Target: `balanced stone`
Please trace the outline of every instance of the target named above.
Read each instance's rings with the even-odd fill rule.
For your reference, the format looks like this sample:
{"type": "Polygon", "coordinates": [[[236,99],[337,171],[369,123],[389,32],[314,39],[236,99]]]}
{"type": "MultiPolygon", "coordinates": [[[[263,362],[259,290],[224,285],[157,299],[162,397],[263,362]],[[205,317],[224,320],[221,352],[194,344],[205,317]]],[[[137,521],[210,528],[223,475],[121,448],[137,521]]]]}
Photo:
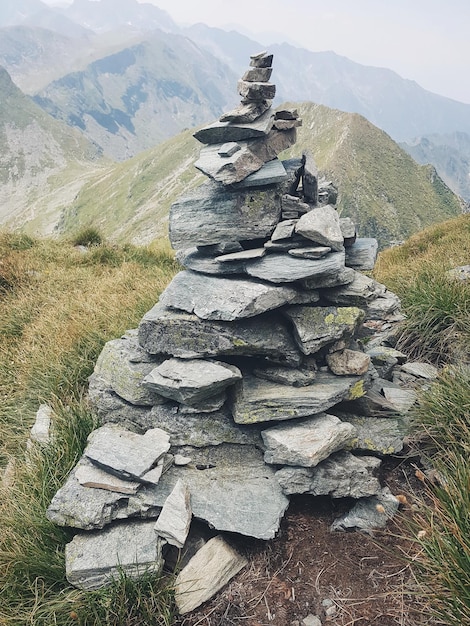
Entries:
{"type": "Polygon", "coordinates": [[[189,532],[192,515],[190,500],[190,493],[188,487],[180,480],[178,480],[171,493],[166,500],[154,527],[155,532],[169,543],[181,549],[184,545],[189,532]]]}
{"type": "Polygon", "coordinates": [[[281,211],[281,197],[277,187],[261,190],[229,190],[217,183],[205,183],[172,205],[170,213],[170,238],[173,248],[177,249],[203,245],[216,244],[225,241],[236,241],[269,238],[279,220],[281,211]]]}
{"type": "Polygon", "coordinates": [[[336,274],[328,274],[312,277],[301,282],[306,289],[327,289],[338,286],[350,284],[355,279],[355,269],[343,267],[339,269],[336,274]]]}
{"type": "Polygon", "coordinates": [[[266,67],[264,68],[253,68],[246,71],[242,77],[242,80],[250,82],[267,82],[270,80],[272,72],[273,71],[271,67],[266,67]]]}
{"type": "Polygon", "coordinates": [[[268,110],[254,121],[248,124],[243,124],[232,122],[222,122],[218,121],[195,132],[193,136],[202,143],[207,144],[221,144],[227,142],[236,142],[259,137],[267,135],[272,127],[274,119],[274,115],[268,110]]]}
{"type": "Polygon", "coordinates": [[[352,245],[346,248],[346,265],[360,271],[366,271],[371,270],[374,268],[377,255],[378,243],[376,239],[370,238],[358,238],[352,245]]]}
{"type": "Polygon", "coordinates": [[[157,573],[161,571],[163,564],[162,553],[162,543],[154,531],[154,522],[134,522],[125,525],[119,524],[98,533],[77,534],[65,548],[66,578],[73,585],[87,591],[97,589],[110,584],[124,575],[130,578],[140,578],[143,572],[150,573],[157,573]]]}
{"type": "Polygon", "coordinates": [[[318,374],[314,383],[310,385],[301,387],[293,387],[278,384],[249,375],[244,375],[243,380],[234,387],[234,393],[231,403],[233,417],[236,423],[243,424],[252,424],[274,420],[280,421],[317,414],[330,408],[344,400],[360,397],[365,393],[364,382],[360,377],[337,377],[332,374],[322,372],[318,374]]]}
{"type": "Polygon", "coordinates": [[[159,366],[151,371],[142,383],[164,396],[182,403],[191,404],[205,399],[221,391],[241,378],[241,373],[235,366],[216,361],[200,359],[185,359],[172,358],[165,361],[159,366]]]}
{"type": "Polygon", "coordinates": [[[285,283],[310,279],[314,277],[320,277],[324,278],[328,276],[333,277],[344,265],[344,252],[329,253],[321,259],[312,259],[296,258],[289,255],[273,253],[246,266],[246,271],[250,276],[274,283],[285,283]]]}
{"type": "Polygon", "coordinates": [[[263,50],[262,52],[250,55],[250,67],[263,68],[272,66],[273,54],[270,54],[263,50]]]}
{"type": "Polygon", "coordinates": [[[160,457],[168,451],[170,446],[168,435],[160,429],[150,429],[143,436],[115,426],[103,426],[91,433],[88,439],[89,442],[83,454],[93,463],[120,477],[139,480],[155,465],[160,457]]]}
{"type": "Polygon", "coordinates": [[[219,119],[222,122],[250,123],[256,120],[266,111],[270,108],[271,104],[265,100],[260,101],[256,101],[243,103],[234,109],[221,115],[219,119]]]}
{"type": "Polygon", "coordinates": [[[345,218],[340,218],[340,226],[342,234],[344,239],[349,240],[355,239],[356,235],[356,228],[355,224],[351,218],[347,217],[345,218]]]}
{"type": "Polygon", "coordinates": [[[266,248],[254,248],[252,249],[244,250],[239,252],[235,252],[223,255],[218,256],[214,259],[220,263],[231,263],[235,261],[244,261],[256,259],[261,258],[266,254],[266,248]]]}
{"type": "Polygon", "coordinates": [[[276,286],[257,281],[234,278],[218,278],[187,271],[178,273],[160,297],[160,302],[167,307],[192,313],[203,319],[229,321],[256,316],[267,311],[278,308],[294,300],[299,293],[293,288],[284,286],[276,286]]]}
{"type": "Polygon", "coordinates": [[[290,249],[288,252],[291,256],[309,259],[317,259],[322,258],[331,251],[331,247],[321,246],[317,246],[313,247],[307,247],[295,249],[290,249]]]}
{"type": "Polygon", "coordinates": [[[234,184],[235,189],[247,188],[272,185],[284,182],[287,177],[283,164],[277,157],[274,157],[269,161],[263,164],[261,168],[245,177],[243,180],[234,184]]]}
{"type": "Polygon", "coordinates": [[[350,424],[342,421],[334,415],[320,414],[290,423],[286,423],[262,431],[262,436],[266,449],[264,457],[266,463],[281,465],[287,465],[307,467],[314,467],[333,453],[345,447],[355,434],[355,428],[350,424]]]}
{"type": "Polygon", "coordinates": [[[193,610],[212,597],[224,586],[247,564],[247,560],[243,557],[220,536],[216,536],[210,540],[200,549],[179,574],[175,582],[175,601],[179,614],[185,614],[193,610]]]}
{"type": "Polygon", "coordinates": [[[307,355],[316,353],[324,346],[331,344],[340,339],[352,337],[365,317],[362,310],[356,307],[315,307],[291,306],[284,310],[284,314],[293,324],[295,337],[302,352],[307,355]]]}
{"type": "Polygon", "coordinates": [[[358,272],[355,272],[353,281],[346,285],[340,287],[329,289],[324,292],[325,297],[331,302],[338,304],[346,304],[360,306],[365,306],[369,303],[385,293],[385,287],[373,279],[366,276],[358,272]]]}
{"type": "Polygon", "coordinates": [[[357,457],[350,453],[343,450],[333,454],[313,468],[285,466],[276,472],[276,477],[286,495],[297,494],[307,494],[316,496],[327,495],[334,498],[352,497],[356,499],[378,494],[381,489],[379,480],[375,475],[381,463],[380,459],[370,456],[357,457]]]}
{"type": "Polygon", "coordinates": [[[271,236],[271,241],[275,242],[280,240],[287,239],[292,237],[295,231],[295,227],[298,220],[294,219],[284,220],[279,222],[273,232],[271,236]]]}
{"type": "Polygon", "coordinates": [[[244,100],[254,101],[265,100],[271,100],[275,97],[276,91],[276,87],[273,83],[259,82],[250,82],[242,80],[239,80],[237,84],[237,90],[244,100]]]}
{"type": "Polygon", "coordinates": [[[259,357],[271,362],[295,366],[300,364],[301,356],[294,340],[283,319],[275,313],[268,313],[251,318],[230,322],[217,322],[202,320],[198,316],[165,308],[161,303],[157,303],[142,319],[139,328],[139,342],[151,354],[169,354],[182,358],[210,357],[225,355],[259,357]]]}
{"type": "Polygon", "coordinates": [[[338,213],[335,208],[330,205],[327,205],[310,211],[301,217],[296,227],[296,232],[301,235],[319,244],[331,247],[333,250],[340,251],[344,249],[344,239],[341,230],[338,213]]]}

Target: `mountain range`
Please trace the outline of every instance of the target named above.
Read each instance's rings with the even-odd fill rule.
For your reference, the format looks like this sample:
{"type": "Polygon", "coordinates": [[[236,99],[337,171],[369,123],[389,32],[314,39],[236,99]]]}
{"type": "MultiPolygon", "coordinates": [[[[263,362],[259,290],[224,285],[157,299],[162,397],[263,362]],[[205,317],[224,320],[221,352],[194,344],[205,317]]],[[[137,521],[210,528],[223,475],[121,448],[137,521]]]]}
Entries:
{"type": "MultiPolygon", "coordinates": [[[[192,167],[199,147],[187,129],[213,120],[237,102],[236,80],[246,68],[249,56],[263,47],[259,43],[234,31],[228,32],[202,25],[181,29],[158,7],[133,0],[75,0],[71,6],[61,9],[49,7],[39,0],[3,0],[0,10],[0,63],[11,75],[17,87],[4,70],[0,75],[0,94],[3,189],[0,220],[14,226],[24,222],[31,232],[67,231],[81,224],[96,223],[112,238],[148,241],[163,232],[169,203],[187,186],[202,180],[192,167]]],[[[470,137],[470,106],[431,93],[387,70],[362,66],[332,52],[316,53],[285,44],[268,47],[275,55],[273,81],[277,86],[276,103],[296,98],[305,120],[299,135],[300,147],[311,148],[324,174],[340,185],[340,210],[358,220],[363,235],[376,235],[384,246],[390,239],[402,239],[425,225],[458,213],[462,205],[448,190],[432,167],[419,168],[391,138],[402,141],[402,146],[420,162],[433,161],[449,186],[468,199],[468,154],[463,140],[452,144],[452,137],[470,137]],[[427,203],[423,212],[418,204],[427,203]]]]}

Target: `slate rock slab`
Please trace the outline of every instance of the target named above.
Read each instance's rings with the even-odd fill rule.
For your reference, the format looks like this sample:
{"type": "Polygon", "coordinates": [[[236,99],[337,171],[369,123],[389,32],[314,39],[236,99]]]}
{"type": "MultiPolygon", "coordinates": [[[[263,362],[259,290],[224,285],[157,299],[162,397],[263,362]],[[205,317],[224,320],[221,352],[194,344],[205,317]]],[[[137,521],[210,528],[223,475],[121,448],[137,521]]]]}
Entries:
{"type": "Polygon", "coordinates": [[[385,286],[372,279],[356,271],[354,275],[354,280],[347,285],[330,289],[326,289],[323,295],[329,301],[336,304],[347,305],[366,306],[372,301],[379,297],[384,295],[386,290],[385,286]]]}
{"type": "Polygon", "coordinates": [[[378,248],[378,243],[376,239],[372,238],[359,238],[351,245],[346,248],[346,265],[360,271],[366,271],[374,269],[378,248]]]}
{"type": "Polygon", "coordinates": [[[290,306],[282,312],[293,324],[295,338],[300,349],[306,355],[315,354],[323,347],[343,338],[350,338],[354,335],[364,318],[364,312],[358,307],[337,307],[331,306],[327,307],[317,306],[290,306]]]}
{"type": "Polygon", "coordinates": [[[147,573],[157,573],[162,569],[163,561],[161,554],[162,544],[154,529],[154,521],[135,521],[122,524],[117,524],[98,532],[77,534],[65,548],[66,578],[73,585],[86,591],[97,589],[110,584],[115,579],[119,579],[123,574],[130,578],[138,578],[147,573]]]}
{"type": "Polygon", "coordinates": [[[330,205],[326,205],[318,207],[301,216],[296,226],[296,232],[308,239],[322,245],[327,246],[336,251],[340,251],[344,249],[344,238],[341,230],[339,214],[334,207],[330,205]]]}
{"type": "Polygon", "coordinates": [[[235,422],[241,424],[252,424],[274,420],[281,421],[318,414],[345,400],[360,397],[365,393],[364,380],[358,377],[338,377],[332,374],[319,372],[313,384],[301,387],[290,387],[248,375],[244,375],[243,380],[234,387],[234,392],[231,402],[231,409],[235,422]]]}
{"type": "Polygon", "coordinates": [[[299,420],[294,423],[285,423],[262,431],[262,437],[266,448],[264,458],[265,462],[270,464],[299,466],[306,467],[314,467],[335,452],[345,447],[355,434],[355,428],[350,424],[342,421],[334,415],[321,414],[299,420]]]}
{"type": "Polygon", "coordinates": [[[237,261],[233,260],[229,263],[222,263],[218,261],[216,257],[208,255],[200,250],[202,248],[193,247],[188,250],[180,251],[176,255],[179,262],[184,268],[198,272],[207,274],[224,276],[238,274],[245,274],[245,269],[246,259],[242,259],[237,261]]]}
{"type": "Polygon", "coordinates": [[[175,601],[179,613],[184,614],[193,610],[212,597],[234,577],[241,569],[247,565],[247,560],[243,557],[220,536],[216,536],[208,541],[193,557],[179,574],[175,582],[175,601]]]}
{"type": "Polygon", "coordinates": [[[194,313],[199,317],[203,319],[226,321],[231,321],[259,315],[270,310],[278,308],[294,300],[298,294],[294,288],[270,285],[259,281],[235,278],[221,278],[199,274],[188,271],[184,271],[177,274],[160,297],[160,303],[169,308],[194,313]]]}
{"type": "Polygon", "coordinates": [[[232,185],[236,189],[243,189],[278,184],[284,182],[287,178],[287,174],[281,161],[273,154],[268,162],[265,162],[262,167],[247,176],[242,180],[232,185]]]}
{"type": "Polygon", "coordinates": [[[380,494],[359,500],[355,506],[346,514],[336,519],[331,526],[331,530],[345,531],[356,530],[371,533],[375,529],[380,529],[385,527],[387,523],[396,513],[399,507],[399,501],[390,491],[386,486],[380,494]]]}
{"type": "Polygon", "coordinates": [[[404,446],[403,440],[408,433],[410,428],[408,420],[402,418],[380,417],[369,417],[350,414],[346,414],[338,413],[342,420],[346,420],[354,426],[356,430],[356,434],[350,443],[350,449],[363,453],[370,453],[382,456],[400,453],[404,446]]]}
{"type": "Polygon", "coordinates": [[[274,119],[274,115],[269,109],[255,120],[249,123],[231,122],[225,122],[217,121],[195,132],[193,136],[202,143],[207,144],[222,144],[226,142],[237,142],[259,137],[264,136],[271,130],[274,119]]]}
{"type": "Polygon", "coordinates": [[[283,319],[275,313],[268,313],[251,318],[229,322],[206,321],[193,314],[167,309],[160,302],[142,317],[139,327],[139,340],[144,349],[152,354],[169,354],[182,358],[229,356],[249,356],[262,358],[275,363],[284,363],[292,366],[299,365],[301,360],[300,352],[283,319]]]}
{"type": "Polygon", "coordinates": [[[337,375],[363,375],[368,371],[371,360],[367,354],[355,350],[345,349],[341,351],[334,352],[326,356],[326,360],[329,367],[332,372],[337,375]]]}
{"type": "Polygon", "coordinates": [[[274,283],[285,283],[322,277],[323,278],[335,276],[344,266],[344,252],[330,253],[321,258],[317,259],[296,258],[288,254],[273,253],[246,265],[246,273],[252,277],[267,281],[274,283]]]}
{"type": "Polygon", "coordinates": [[[140,435],[116,426],[105,425],[92,432],[88,438],[88,444],[84,452],[84,456],[96,465],[121,478],[140,480],[170,448],[169,437],[167,433],[157,428],[148,430],[145,434],[140,435]]]}
{"type": "Polygon", "coordinates": [[[276,477],[286,495],[299,494],[307,494],[316,496],[327,495],[333,498],[351,497],[356,499],[378,494],[381,490],[381,486],[376,474],[381,463],[379,458],[368,456],[357,457],[347,451],[340,451],[333,454],[313,468],[299,467],[284,467],[276,472],[276,477]]]}
{"type": "Polygon", "coordinates": [[[281,193],[276,185],[272,188],[229,190],[219,183],[207,182],[174,203],[171,208],[169,228],[170,240],[174,249],[182,249],[194,246],[217,244],[227,241],[251,240],[261,238],[269,238],[280,218],[281,210],[281,193]]]}
{"type": "Polygon", "coordinates": [[[315,361],[311,359],[301,368],[278,367],[274,366],[261,368],[259,367],[254,369],[253,373],[256,377],[271,381],[273,382],[296,387],[301,387],[311,385],[315,380],[317,373],[315,361]]]}
{"type": "Polygon", "coordinates": [[[154,526],[155,532],[169,543],[181,549],[184,545],[189,532],[192,515],[190,500],[190,492],[186,484],[179,479],[164,504],[161,512],[154,526]]]}
{"type": "Polygon", "coordinates": [[[234,366],[217,361],[202,359],[184,359],[172,358],[165,361],[149,373],[143,381],[144,385],[166,397],[190,405],[215,395],[242,378],[241,372],[234,366]]]}
{"type": "Polygon", "coordinates": [[[200,152],[199,158],[194,164],[195,167],[207,176],[216,181],[225,185],[231,185],[243,181],[246,177],[260,169],[264,164],[264,160],[253,154],[250,149],[250,144],[247,142],[241,142],[238,144],[239,150],[227,156],[221,155],[222,144],[209,145],[204,147],[200,152]]]}

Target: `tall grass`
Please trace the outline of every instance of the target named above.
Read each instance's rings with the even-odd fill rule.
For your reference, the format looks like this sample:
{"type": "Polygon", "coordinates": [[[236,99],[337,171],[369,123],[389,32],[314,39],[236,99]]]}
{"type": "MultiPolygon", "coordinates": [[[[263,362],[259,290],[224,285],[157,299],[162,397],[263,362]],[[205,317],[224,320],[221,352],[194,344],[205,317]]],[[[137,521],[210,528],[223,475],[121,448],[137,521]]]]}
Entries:
{"type": "Polygon", "coordinates": [[[88,434],[96,425],[85,398],[86,383],[104,343],[138,324],[142,316],[154,303],[177,269],[167,247],[155,248],[118,247],[95,243],[86,253],[67,242],[39,240],[3,232],[0,236],[0,433],[0,469],[14,467],[13,484],[3,483],[0,504],[1,531],[0,536],[0,586],[2,593],[0,608],[0,625],[101,624],[168,624],[171,607],[168,590],[157,577],[135,583],[124,578],[105,591],[86,594],[70,587],[65,579],[63,549],[70,533],[50,523],[44,515],[52,497],[80,456],[88,434]],[[27,452],[25,445],[40,403],[48,403],[54,410],[53,441],[47,445],[36,444],[27,452]],[[146,599],[129,606],[125,596],[142,595],[144,586],[146,599]]]}

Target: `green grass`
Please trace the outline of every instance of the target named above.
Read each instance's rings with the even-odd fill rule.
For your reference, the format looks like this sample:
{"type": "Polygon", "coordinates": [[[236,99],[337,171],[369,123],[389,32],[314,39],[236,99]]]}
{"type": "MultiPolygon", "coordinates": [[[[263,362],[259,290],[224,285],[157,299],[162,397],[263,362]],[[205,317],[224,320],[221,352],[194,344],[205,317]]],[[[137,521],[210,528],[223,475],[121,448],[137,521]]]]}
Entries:
{"type": "Polygon", "coordinates": [[[154,248],[118,247],[103,243],[93,246],[85,253],[66,241],[38,240],[24,235],[0,234],[0,432],[0,470],[13,469],[13,480],[1,486],[0,583],[2,598],[0,605],[0,624],[16,626],[30,624],[35,626],[79,624],[90,626],[147,624],[162,626],[170,623],[172,602],[169,584],[156,575],[134,582],[123,577],[108,589],[90,594],[74,589],[65,581],[64,548],[71,533],[49,522],[44,514],[51,499],[81,455],[87,436],[97,425],[88,407],[85,394],[87,379],[105,342],[136,326],[145,312],[151,308],[177,269],[167,243],[154,248]],[[54,411],[52,444],[35,446],[27,451],[25,445],[40,403],[48,403],[54,411]]]}

